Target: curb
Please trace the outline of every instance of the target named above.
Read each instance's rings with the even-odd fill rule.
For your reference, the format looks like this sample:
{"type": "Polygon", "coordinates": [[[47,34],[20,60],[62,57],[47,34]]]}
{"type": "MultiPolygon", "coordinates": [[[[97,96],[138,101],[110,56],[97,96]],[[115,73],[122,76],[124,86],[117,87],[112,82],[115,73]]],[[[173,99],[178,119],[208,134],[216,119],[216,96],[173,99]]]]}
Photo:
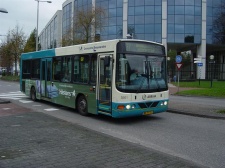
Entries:
{"type": "Polygon", "coordinates": [[[0,104],[4,104],[11,103],[9,100],[6,100],[0,99],[0,104]]]}
{"type": "Polygon", "coordinates": [[[167,112],[172,113],[186,115],[198,117],[205,118],[216,119],[225,120],[225,117],[213,116],[208,115],[200,114],[193,113],[180,110],[179,111],[172,109],[168,109],[167,112]]]}

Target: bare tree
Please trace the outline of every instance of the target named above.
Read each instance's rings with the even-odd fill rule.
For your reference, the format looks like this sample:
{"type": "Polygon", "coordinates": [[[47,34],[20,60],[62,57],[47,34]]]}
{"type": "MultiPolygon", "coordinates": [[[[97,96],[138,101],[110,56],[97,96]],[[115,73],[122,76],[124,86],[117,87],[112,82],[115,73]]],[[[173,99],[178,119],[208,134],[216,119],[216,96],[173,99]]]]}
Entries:
{"type": "Polygon", "coordinates": [[[71,29],[67,30],[66,34],[65,32],[62,39],[62,46],[64,46],[76,44],[81,44],[96,41],[100,41],[100,37],[99,33],[103,30],[104,21],[106,17],[105,10],[99,7],[95,7],[95,10],[94,8],[90,8],[85,10],[83,9],[77,10],[74,14],[73,21],[73,25],[71,29]]]}
{"type": "Polygon", "coordinates": [[[10,41],[11,45],[11,54],[13,55],[14,59],[15,71],[15,75],[19,74],[18,73],[17,68],[17,64],[20,59],[20,55],[21,55],[24,49],[26,41],[26,38],[24,33],[22,29],[17,25],[16,26],[11,32],[11,37],[10,41]]]}
{"type": "Polygon", "coordinates": [[[20,29],[18,25],[12,30],[9,30],[7,36],[7,41],[1,45],[1,51],[0,51],[2,59],[2,63],[6,66],[7,66],[7,71],[9,72],[11,66],[12,68],[12,62],[14,62],[15,70],[15,75],[19,74],[18,73],[17,68],[17,63],[18,63],[20,59],[20,55],[21,55],[24,49],[25,41],[26,43],[26,38],[22,29],[20,29]]]}
{"type": "Polygon", "coordinates": [[[74,44],[73,35],[73,30],[71,27],[70,29],[65,32],[67,33],[64,33],[62,37],[61,46],[69,46],[74,44]]]}
{"type": "MultiPolygon", "coordinates": [[[[2,44],[1,42],[0,50],[1,62],[0,66],[2,67],[6,67],[7,69],[7,73],[9,73],[10,69],[10,68],[13,64],[13,58],[11,54],[11,47],[9,42],[8,41],[7,39],[6,41],[5,40],[2,44]]],[[[6,38],[8,39],[9,37],[6,38]]]]}

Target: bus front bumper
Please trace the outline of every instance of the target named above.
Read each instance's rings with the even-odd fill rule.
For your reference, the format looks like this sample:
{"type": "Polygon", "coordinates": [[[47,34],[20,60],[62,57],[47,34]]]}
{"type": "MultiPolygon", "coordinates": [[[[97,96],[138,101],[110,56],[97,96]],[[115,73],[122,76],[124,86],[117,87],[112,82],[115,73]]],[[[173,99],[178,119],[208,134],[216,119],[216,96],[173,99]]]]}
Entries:
{"type": "Polygon", "coordinates": [[[142,102],[134,104],[127,104],[113,103],[112,113],[112,117],[117,118],[133,117],[136,116],[149,115],[158,113],[167,111],[168,107],[168,100],[162,100],[164,101],[152,102],[142,102]]]}

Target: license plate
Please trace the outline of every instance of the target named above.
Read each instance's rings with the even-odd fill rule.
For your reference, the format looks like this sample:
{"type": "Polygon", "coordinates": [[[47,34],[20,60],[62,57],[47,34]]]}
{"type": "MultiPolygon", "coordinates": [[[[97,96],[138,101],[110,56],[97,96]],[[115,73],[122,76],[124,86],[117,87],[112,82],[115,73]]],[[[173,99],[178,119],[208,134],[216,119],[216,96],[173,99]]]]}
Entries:
{"type": "Polygon", "coordinates": [[[149,112],[144,112],[143,115],[149,115],[153,114],[153,111],[147,111],[149,112]]]}

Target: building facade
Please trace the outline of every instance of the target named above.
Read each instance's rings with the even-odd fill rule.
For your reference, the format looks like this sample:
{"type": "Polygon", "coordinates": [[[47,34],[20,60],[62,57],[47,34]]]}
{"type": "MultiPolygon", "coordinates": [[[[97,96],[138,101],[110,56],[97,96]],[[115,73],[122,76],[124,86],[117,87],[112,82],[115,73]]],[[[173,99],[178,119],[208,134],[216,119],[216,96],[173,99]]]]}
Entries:
{"type": "MultiPolygon", "coordinates": [[[[74,11],[84,8],[101,8],[105,10],[106,14],[102,20],[104,20],[103,28],[100,30],[91,29],[93,36],[99,35],[100,40],[107,40],[119,38],[131,38],[155,41],[164,44],[168,50],[176,50],[178,54],[185,51],[191,51],[191,62],[189,76],[191,77],[194,72],[196,78],[205,79],[216,79],[225,80],[225,40],[220,37],[225,37],[225,33],[221,32],[218,28],[220,26],[215,26],[215,21],[219,19],[220,15],[224,10],[225,0],[66,0],[62,6],[62,35],[64,35],[73,28],[73,21],[76,16],[74,11]],[[193,63],[198,56],[201,60],[202,63],[200,67],[193,63]],[[214,55],[214,60],[210,60],[210,55],[214,55]]],[[[70,36],[73,37],[73,31],[70,36]]]]}
{"type": "Polygon", "coordinates": [[[62,32],[62,11],[60,10],[58,10],[50,20],[45,27],[41,32],[39,35],[39,50],[43,50],[60,47],[61,46],[62,32]]]}

